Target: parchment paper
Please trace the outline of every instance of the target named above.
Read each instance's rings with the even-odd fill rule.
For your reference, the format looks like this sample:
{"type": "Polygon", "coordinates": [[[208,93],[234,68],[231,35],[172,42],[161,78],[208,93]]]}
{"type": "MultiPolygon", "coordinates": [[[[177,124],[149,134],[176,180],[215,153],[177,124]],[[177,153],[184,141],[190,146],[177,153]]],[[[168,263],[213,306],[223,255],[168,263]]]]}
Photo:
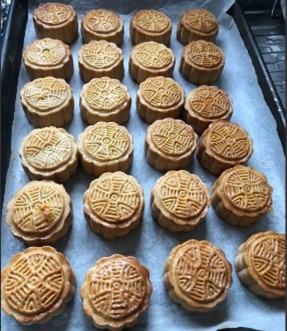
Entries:
{"type": "MultiPolygon", "coordinates": [[[[164,263],[172,248],[182,242],[192,238],[200,240],[205,239],[224,250],[230,262],[234,265],[237,247],[252,234],[272,229],[283,234],[285,215],[285,201],[284,172],[285,160],[273,117],[263,98],[251,60],[232,18],[224,13],[234,1],[151,1],[87,1],[65,1],[61,2],[71,3],[77,12],[79,23],[87,10],[98,8],[106,8],[116,11],[124,21],[125,31],[123,46],[125,71],[123,83],[128,87],[132,97],[131,117],[126,125],[134,140],[134,159],[130,172],[145,189],[145,210],[142,223],[125,237],[112,240],[106,240],[91,231],[83,215],[82,197],[94,177],[85,173],[80,166],[77,173],[64,185],[72,198],[74,215],[72,228],[65,237],[54,246],[66,255],[76,276],[76,290],[74,298],[63,313],[46,324],[23,327],[12,318],[2,312],[2,329],[6,331],[30,330],[34,331],[61,330],[72,331],[93,329],[92,323],[83,313],[79,292],[87,270],[91,268],[98,258],[116,253],[136,256],[150,271],[151,280],[153,284],[153,293],[148,311],[138,322],[134,330],[213,330],[225,328],[246,327],[262,330],[284,330],[284,300],[267,300],[252,293],[240,282],[234,269],[233,272],[233,284],[226,301],[211,312],[203,314],[189,312],[170,300],[164,288],[162,280],[164,263]],[[199,7],[211,10],[220,20],[220,30],[216,43],[223,49],[226,59],[224,70],[216,85],[228,92],[233,101],[234,111],[231,121],[236,123],[249,132],[254,144],[254,152],[248,164],[266,175],[273,188],[273,210],[257,223],[245,229],[229,225],[218,218],[212,206],[205,221],[192,232],[177,234],[172,233],[160,227],[151,215],[150,202],[150,192],[156,180],[163,174],[153,169],[147,162],[144,156],[144,139],[147,125],[137,114],[135,102],[138,85],[132,81],[128,73],[128,63],[131,46],[129,34],[129,22],[132,14],[139,9],[150,8],[162,10],[173,20],[171,48],[176,56],[174,79],[181,84],[187,94],[196,87],[183,79],[178,69],[183,46],[176,40],[176,25],[181,14],[186,9],[199,7]]],[[[18,152],[22,140],[33,128],[24,115],[20,102],[19,92],[29,80],[23,65],[20,71],[12,138],[12,154],[8,173],[1,227],[1,251],[2,259],[1,268],[7,265],[13,255],[25,249],[25,245],[13,237],[5,221],[7,204],[17,190],[30,181],[22,169],[18,152]]],[[[71,47],[74,61],[74,73],[70,83],[74,92],[75,105],[74,118],[66,128],[76,138],[88,125],[81,120],[79,109],[79,94],[83,83],[80,79],[77,61],[77,53],[82,45],[81,36],[71,47]]],[[[202,169],[195,156],[188,171],[199,175],[210,189],[217,177],[202,169]]],[[[32,11],[41,1],[29,1],[29,15],[24,45],[30,44],[36,37],[32,21],[32,11]]]]}

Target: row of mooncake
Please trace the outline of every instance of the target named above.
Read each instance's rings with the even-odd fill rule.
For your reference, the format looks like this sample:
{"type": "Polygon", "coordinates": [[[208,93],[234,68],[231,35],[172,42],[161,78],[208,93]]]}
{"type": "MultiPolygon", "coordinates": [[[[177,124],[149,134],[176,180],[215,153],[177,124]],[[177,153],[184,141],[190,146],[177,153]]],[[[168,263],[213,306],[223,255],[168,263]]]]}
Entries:
{"type": "MultiPolygon", "coordinates": [[[[272,189],[268,183],[266,177],[253,168],[239,165],[223,172],[213,186],[211,198],[207,187],[198,176],[183,170],[168,172],[157,180],[151,192],[150,199],[152,214],[161,226],[173,232],[191,231],[203,221],[207,215],[210,204],[212,203],[218,215],[229,224],[243,226],[249,226],[259,219],[269,211],[272,205],[272,189]]],[[[72,202],[70,197],[63,186],[52,181],[45,180],[41,181],[33,180],[17,191],[8,206],[6,221],[15,237],[29,244],[37,245],[52,244],[66,234],[72,222],[72,202]]],[[[134,177],[120,171],[103,173],[100,177],[92,181],[83,196],[83,208],[84,214],[92,230],[108,239],[124,236],[139,224],[142,219],[144,208],[144,190],[134,177]]]]}
{"type": "MultiPolygon", "coordinates": [[[[176,118],[181,115],[188,124],[192,125],[196,133],[201,134],[210,124],[220,120],[229,120],[233,112],[231,100],[227,93],[215,86],[203,85],[191,91],[185,99],[185,93],[181,85],[171,78],[156,76],[147,79],[139,85],[136,101],[137,109],[140,117],[150,124],[157,120],[169,117],[176,118]]],[[[70,122],[73,116],[74,100],[71,87],[62,79],[50,77],[36,79],[26,84],[20,92],[22,106],[30,122],[36,127],[54,126],[61,127],[70,122]]],[[[118,80],[107,77],[93,79],[82,87],[79,103],[81,116],[88,124],[94,124],[99,121],[114,122],[121,124],[127,121],[129,117],[131,104],[131,97],[127,87],[118,80]]]]}
{"type": "MultiPolygon", "coordinates": [[[[45,323],[65,309],[67,303],[73,298],[75,290],[75,276],[66,257],[50,246],[31,247],[22,252],[15,255],[1,273],[1,299],[2,309],[23,324],[45,323]]],[[[88,270],[80,291],[84,312],[93,322],[96,327],[117,331],[133,326],[149,306],[152,288],[148,270],[134,257],[115,254],[111,256],[100,258],[92,268],[88,270]]],[[[164,270],[164,284],[172,300],[190,311],[203,312],[209,311],[226,299],[229,290],[232,285],[232,266],[221,249],[206,241],[199,241],[192,239],[173,248],[166,262],[164,270]]],[[[239,247],[235,262],[235,266],[240,280],[252,291],[269,299],[285,297],[285,236],[270,231],[255,234],[239,247]],[[266,258],[271,262],[276,257],[277,263],[271,263],[267,269],[265,263],[266,258]]]]}
{"type": "MultiPolygon", "coordinates": [[[[34,10],[33,16],[33,20],[36,33],[39,39],[46,38],[58,39],[69,45],[76,40],[78,36],[78,23],[76,13],[72,7],[59,3],[47,3],[41,5],[34,10]]],[[[87,12],[83,17],[81,23],[81,32],[84,43],[87,43],[93,40],[104,40],[115,43],[118,47],[123,43],[124,25],[119,15],[109,10],[103,9],[96,9],[87,12]]],[[[159,11],[151,9],[147,9],[136,12],[132,18],[130,24],[130,36],[131,40],[134,45],[147,41],[153,41],[164,44],[168,46],[170,43],[170,38],[172,30],[172,23],[168,16],[159,11]]],[[[185,45],[189,42],[199,40],[214,41],[219,31],[219,25],[215,16],[209,11],[202,9],[192,9],[184,12],[180,17],[177,29],[177,37],[180,42],[185,45]]]]}

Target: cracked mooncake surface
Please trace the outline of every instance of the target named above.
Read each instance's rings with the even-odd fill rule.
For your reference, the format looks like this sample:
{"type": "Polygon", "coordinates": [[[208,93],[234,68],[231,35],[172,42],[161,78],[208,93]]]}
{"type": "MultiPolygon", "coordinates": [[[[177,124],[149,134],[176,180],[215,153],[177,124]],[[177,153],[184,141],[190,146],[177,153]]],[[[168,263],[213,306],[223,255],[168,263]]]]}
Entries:
{"type": "Polygon", "coordinates": [[[119,254],[115,254],[111,256],[99,259],[93,267],[87,271],[84,283],[81,288],[81,297],[83,304],[83,309],[86,314],[92,321],[95,326],[99,328],[105,328],[109,330],[118,331],[135,325],[139,317],[147,310],[152,292],[152,285],[149,278],[149,271],[144,267],[140,263],[137,259],[131,256],[127,257],[119,254]]]}
{"type": "Polygon", "coordinates": [[[8,204],[7,211],[6,221],[15,237],[31,245],[36,245],[51,244],[55,242],[66,234],[71,224],[72,218],[71,199],[63,186],[51,181],[44,180],[42,181],[32,181],[17,191],[8,204]]]}
{"type": "Polygon", "coordinates": [[[105,173],[91,183],[88,190],[84,193],[84,213],[93,231],[104,236],[106,238],[113,238],[126,235],[129,231],[138,225],[142,217],[144,205],[144,199],[143,190],[134,177],[125,174],[125,173],[119,171],[112,173],[105,173]]]}
{"type": "Polygon", "coordinates": [[[50,246],[44,246],[42,247],[31,247],[13,256],[9,263],[1,272],[1,302],[2,310],[13,317],[21,324],[28,325],[39,323],[46,323],[54,316],[59,314],[65,309],[67,302],[71,300],[74,294],[75,288],[75,278],[68,261],[63,255],[50,246]]]}

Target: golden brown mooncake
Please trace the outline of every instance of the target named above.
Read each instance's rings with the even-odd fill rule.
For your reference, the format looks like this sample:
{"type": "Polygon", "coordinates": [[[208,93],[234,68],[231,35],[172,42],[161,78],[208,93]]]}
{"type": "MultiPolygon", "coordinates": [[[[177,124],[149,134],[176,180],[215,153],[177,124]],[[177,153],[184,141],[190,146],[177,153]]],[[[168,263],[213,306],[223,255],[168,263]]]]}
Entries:
{"type": "Polygon", "coordinates": [[[26,325],[47,323],[52,317],[59,314],[66,308],[66,304],[72,299],[75,289],[75,278],[68,261],[63,255],[50,246],[45,246],[41,247],[31,247],[13,256],[9,263],[1,272],[1,305],[4,312],[12,316],[20,323],[26,325]]]}
{"type": "Polygon", "coordinates": [[[78,35],[78,28],[77,17],[75,12],[72,7],[61,3],[46,3],[44,4],[40,4],[35,10],[33,16],[33,20],[36,33],[38,39],[47,38],[57,39],[60,40],[66,44],[70,44],[76,40],[78,35]]]}
{"type": "Polygon", "coordinates": [[[199,40],[190,43],[184,47],[182,54],[180,66],[179,70],[185,79],[194,84],[199,85],[209,85],[214,83],[219,77],[223,69],[225,61],[224,55],[221,49],[217,46],[211,42],[207,42],[203,40],[199,40]]]}
{"type": "Polygon", "coordinates": [[[30,79],[33,80],[37,78],[41,78],[51,76],[57,78],[61,78],[69,81],[73,73],[73,61],[71,53],[68,46],[61,41],[56,39],[44,38],[45,39],[36,40],[26,47],[23,53],[23,61],[30,79]]]}
{"type": "Polygon", "coordinates": [[[232,106],[232,102],[227,93],[215,86],[203,85],[193,90],[192,90],[186,98],[183,111],[183,117],[186,122],[192,126],[197,134],[202,134],[204,130],[206,130],[211,123],[216,122],[222,120],[229,120],[231,116],[233,111],[232,106]]]}
{"type": "Polygon", "coordinates": [[[73,116],[74,102],[71,87],[62,79],[50,77],[36,79],[26,84],[20,93],[22,106],[25,113],[29,121],[36,127],[41,127],[52,126],[61,127],[70,122],[73,116]]]}
{"type": "Polygon", "coordinates": [[[197,156],[202,167],[203,167],[215,175],[219,175],[223,171],[239,164],[243,164],[247,162],[253,153],[253,146],[252,141],[247,132],[236,124],[225,121],[219,121],[213,123],[206,129],[202,135],[198,145],[197,156]]]}
{"type": "Polygon", "coordinates": [[[23,140],[19,152],[23,168],[30,179],[35,180],[49,179],[61,183],[65,182],[77,171],[78,161],[77,146],[72,135],[67,133],[66,129],[53,127],[48,127],[32,130],[23,140]]]}
{"type": "Polygon", "coordinates": [[[138,86],[137,98],[136,102],[139,115],[148,123],[152,123],[156,120],[162,119],[168,117],[174,118],[178,117],[181,113],[183,107],[184,99],[185,94],[181,86],[175,81],[173,79],[162,76],[148,78],[138,86]]]}
{"type": "Polygon", "coordinates": [[[222,250],[207,241],[199,241],[191,239],[173,248],[166,262],[165,267],[164,284],[169,293],[170,298],[175,302],[178,303],[187,310],[201,312],[205,312],[209,311],[226,299],[228,291],[232,284],[232,267],[222,250]]]}
{"type": "Polygon", "coordinates": [[[184,45],[185,45],[193,41],[202,40],[214,42],[218,33],[219,29],[219,25],[217,20],[215,16],[210,12],[206,10],[202,9],[195,9],[189,10],[184,12],[180,18],[177,28],[177,39],[184,45]]]}
{"type": "Polygon", "coordinates": [[[109,10],[103,9],[99,9],[95,10],[91,10],[85,14],[82,20],[81,26],[81,30],[82,36],[84,43],[88,43],[93,40],[105,40],[109,42],[115,43],[117,46],[121,46],[123,40],[124,28],[123,23],[120,17],[115,13],[109,10]]]}
{"type": "Polygon", "coordinates": [[[108,239],[124,236],[131,230],[138,225],[142,218],[144,206],[144,195],[143,190],[134,177],[128,175],[123,172],[118,171],[111,173],[107,172],[103,174],[98,178],[91,182],[89,188],[85,193],[83,198],[84,206],[84,213],[86,218],[89,223],[92,230],[97,233],[108,239]]]}
{"type": "Polygon", "coordinates": [[[285,254],[286,250],[285,245],[285,234],[279,234],[273,231],[269,231],[267,232],[261,232],[253,235],[239,247],[236,258],[235,265],[239,278],[251,291],[268,299],[283,298],[286,294],[286,285],[285,281],[286,265],[286,258],[285,254]]]}
{"type": "Polygon", "coordinates": [[[199,177],[184,170],[177,171],[170,171],[156,181],[151,193],[151,203],[153,216],[161,226],[173,232],[186,231],[192,230],[202,222],[207,214],[210,203],[210,200],[207,186],[203,183],[199,177]]]}
{"type": "Polygon", "coordinates": [[[99,78],[107,76],[114,79],[122,80],[124,74],[123,55],[121,49],[116,46],[116,44],[103,40],[97,41],[93,40],[87,44],[83,45],[78,53],[78,61],[81,79],[86,83],[95,78],[99,78]]]}
{"type": "Polygon", "coordinates": [[[254,169],[255,168],[239,165],[229,169],[225,170],[216,181],[213,187],[212,198],[212,204],[220,217],[229,224],[241,226],[249,226],[259,219],[270,210],[272,203],[272,188],[268,183],[267,178],[262,174],[254,169]]]}
{"type": "Polygon", "coordinates": [[[172,24],[170,19],[163,13],[159,11],[151,9],[138,11],[132,18],[130,25],[130,35],[132,43],[135,45],[148,41],[153,41],[164,44],[168,47],[170,43],[170,39],[172,28],[172,24]]]}
{"type": "Polygon", "coordinates": [[[17,191],[8,204],[7,211],[6,221],[15,237],[31,245],[39,245],[52,244],[65,235],[70,227],[72,220],[71,200],[63,185],[60,185],[52,181],[32,181],[17,191]]]}
{"type": "Polygon", "coordinates": [[[78,148],[80,160],[83,168],[87,173],[90,173],[96,176],[100,176],[103,172],[127,171],[132,162],[133,154],[133,144],[132,137],[124,126],[121,126],[114,122],[97,122],[97,123],[86,128],[84,132],[79,135],[78,140],[78,148]]]}
{"type": "Polygon", "coordinates": [[[120,81],[116,79],[112,79],[108,77],[104,77],[100,78],[95,78],[83,86],[80,96],[80,109],[83,120],[90,124],[94,124],[100,121],[109,122],[114,122],[121,124],[127,121],[130,113],[131,99],[130,95],[126,86],[122,85],[120,81]]]}
{"type": "Polygon", "coordinates": [[[83,304],[83,310],[97,328],[117,331],[134,326],[139,317],[147,310],[152,292],[152,285],[149,278],[149,271],[144,267],[140,263],[135,257],[129,256],[127,257],[119,254],[115,254],[111,256],[99,259],[93,267],[87,271],[80,293],[83,304]]]}
{"type": "Polygon", "coordinates": [[[167,118],[165,119],[156,121],[148,127],[145,139],[145,152],[147,160],[154,168],[160,171],[177,170],[185,168],[191,163],[194,152],[196,148],[196,142],[197,136],[192,127],[181,120],[177,120],[172,118],[167,118]]]}
{"type": "Polygon", "coordinates": [[[175,63],[175,58],[172,51],[163,44],[158,43],[156,42],[150,41],[141,43],[135,46],[132,50],[129,61],[129,72],[132,79],[138,83],[140,83],[150,77],[159,76],[171,77],[172,75],[175,63]]]}

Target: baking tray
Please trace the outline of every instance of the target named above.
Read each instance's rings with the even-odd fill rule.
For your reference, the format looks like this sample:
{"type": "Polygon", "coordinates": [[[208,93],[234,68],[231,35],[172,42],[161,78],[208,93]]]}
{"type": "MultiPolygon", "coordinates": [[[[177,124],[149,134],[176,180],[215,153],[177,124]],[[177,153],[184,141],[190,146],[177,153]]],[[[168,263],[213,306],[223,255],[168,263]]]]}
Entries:
{"type": "MultiPolygon", "coordinates": [[[[215,239],[213,243],[225,250],[229,259],[233,264],[235,251],[231,251],[228,242],[232,236],[237,245],[246,239],[251,234],[269,229],[268,221],[275,222],[274,217],[278,215],[284,219],[281,200],[283,196],[281,184],[275,195],[275,202],[276,212],[262,222],[237,234],[235,228],[227,225],[217,218],[212,207],[209,213],[207,222],[190,233],[178,234],[172,234],[161,228],[152,220],[149,205],[149,194],[153,183],[141,169],[147,169],[158,177],[161,175],[148,166],[143,155],[143,144],[144,134],[139,138],[138,134],[135,140],[140,141],[140,145],[136,146],[137,152],[131,172],[145,188],[145,197],[146,205],[143,223],[125,238],[108,241],[92,233],[82,215],[78,217],[81,206],[78,198],[74,207],[74,216],[72,230],[54,246],[69,258],[73,269],[77,275],[77,285],[75,297],[64,313],[53,319],[46,325],[40,326],[20,327],[12,318],[2,314],[4,322],[10,325],[2,330],[20,330],[39,331],[56,330],[59,326],[65,330],[93,330],[92,324],[83,314],[79,297],[79,289],[82,283],[85,273],[95,262],[99,257],[117,252],[127,255],[131,254],[139,258],[142,263],[150,269],[154,290],[149,311],[139,321],[135,330],[186,330],[192,325],[195,330],[213,330],[240,326],[240,321],[236,323],[229,323],[230,309],[236,305],[245,307],[245,302],[255,302],[272,316],[271,311],[275,313],[282,310],[282,300],[271,303],[257,298],[239,283],[235,272],[233,272],[234,284],[232,288],[233,293],[221,307],[206,315],[195,314],[185,311],[179,306],[170,301],[162,286],[162,274],[163,260],[168,256],[170,249],[180,242],[191,238],[202,239],[215,239]],[[72,315],[78,316],[80,325],[71,329],[70,324],[77,323],[72,315]],[[83,231],[88,243],[76,234],[78,230],[83,231]],[[149,259],[157,258],[161,265],[155,266],[149,259]],[[173,319],[171,324],[167,325],[173,315],[181,320],[173,319]],[[72,257],[76,250],[78,260],[72,257]],[[95,251],[91,253],[92,241],[95,251]],[[212,232],[223,231],[217,235],[212,232]],[[156,242],[152,236],[156,234],[156,242]],[[239,286],[240,290],[235,293],[239,286]]],[[[1,205],[4,191],[8,164],[10,157],[11,131],[16,98],[16,112],[19,116],[20,103],[16,95],[23,43],[24,34],[26,27],[28,8],[28,1],[14,0],[9,15],[6,38],[2,56],[2,77],[2,97],[6,96],[2,100],[2,159],[6,164],[2,163],[2,185],[1,205]]],[[[5,233],[1,236],[3,245],[1,252],[4,267],[14,253],[25,249],[24,245],[12,237],[5,223],[5,209],[4,207],[1,228],[5,233]]],[[[276,182],[268,170],[273,168],[274,156],[282,155],[282,150],[270,155],[271,161],[265,158],[263,146],[258,149],[254,161],[249,164],[258,167],[276,182]]],[[[84,191],[93,177],[79,169],[74,181],[68,181],[65,186],[69,193],[74,195],[77,190],[84,191]],[[74,183],[79,179],[84,183],[74,183]]],[[[13,181],[19,181],[20,187],[29,182],[23,171],[17,175],[11,170],[7,187],[8,197],[12,197],[11,188],[15,186],[13,181]]],[[[204,181],[214,182],[215,177],[200,169],[195,157],[194,162],[188,169],[192,172],[197,170],[204,181]]],[[[137,121],[141,128],[147,128],[146,124],[139,120],[135,108],[135,99],[133,99],[131,118],[128,124],[129,128],[133,120],[137,121]]],[[[240,10],[233,14],[238,6],[236,2],[228,13],[235,15],[238,28],[244,19],[240,10]]],[[[140,3],[130,1],[135,9],[154,6],[155,1],[148,1],[140,3]]],[[[15,165],[15,160],[20,163],[18,155],[15,151],[10,162],[15,165]]],[[[28,129],[28,123],[25,118],[24,131],[19,133],[22,137],[28,129]]],[[[178,73],[178,65],[179,59],[177,57],[176,73],[176,79],[182,79],[178,73]]],[[[93,9],[98,3],[107,8],[104,1],[93,2],[93,9]]],[[[273,138],[280,146],[280,141],[278,137],[273,138]]],[[[277,135],[272,123],[272,134],[277,135]]],[[[259,103],[264,102],[263,98],[259,95],[259,103]]],[[[257,132],[251,132],[255,139],[257,132]]],[[[114,1],[114,6],[113,10],[118,11],[114,1]]],[[[259,81],[266,78],[257,76],[259,81]]],[[[74,67],[78,66],[74,57],[74,67]]],[[[264,128],[269,127],[269,123],[265,123],[264,128]]],[[[125,29],[125,37],[129,30],[125,29]]],[[[156,3],[166,3],[160,0],[156,3]]],[[[125,59],[125,69],[127,64],[127,59],[125,59]]],[[[242,320],[245,314],[242,310],[242,320]]],[[[75,111],[79,111],[77,105],[75,111]]],[[[224,41],[225,46],[229,43],[224,41]]]]}

